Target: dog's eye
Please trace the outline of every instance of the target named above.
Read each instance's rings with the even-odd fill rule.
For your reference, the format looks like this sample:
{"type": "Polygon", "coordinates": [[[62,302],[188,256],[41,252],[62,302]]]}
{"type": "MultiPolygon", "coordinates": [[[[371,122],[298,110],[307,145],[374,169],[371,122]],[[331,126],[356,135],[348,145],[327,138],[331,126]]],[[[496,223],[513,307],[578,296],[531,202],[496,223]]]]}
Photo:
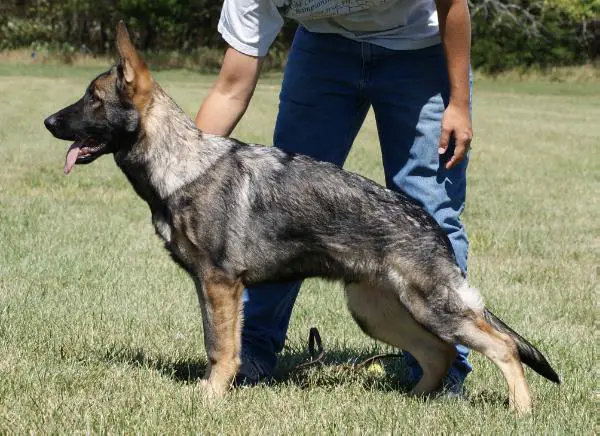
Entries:
{"type": "Polygon", "coordinates": [[[102,102],[95,93],[91,92],[89,95],[89,103],[94,106],[99,106],[102,102]]]}

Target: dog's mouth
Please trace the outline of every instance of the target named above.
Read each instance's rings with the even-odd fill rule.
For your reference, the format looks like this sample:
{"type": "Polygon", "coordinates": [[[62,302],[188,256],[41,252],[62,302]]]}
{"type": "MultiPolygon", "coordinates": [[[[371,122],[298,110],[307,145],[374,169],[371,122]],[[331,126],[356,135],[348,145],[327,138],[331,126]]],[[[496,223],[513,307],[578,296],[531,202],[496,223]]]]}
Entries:
{"type": "Polygon", "coordinates": [[[106,152],[107,144],[99,142],[90,137],[74,142],[70,147],[66,155],[64,169],[64,174],[69,174],[76,164],[85,164],[90,163],[106,152]]]}

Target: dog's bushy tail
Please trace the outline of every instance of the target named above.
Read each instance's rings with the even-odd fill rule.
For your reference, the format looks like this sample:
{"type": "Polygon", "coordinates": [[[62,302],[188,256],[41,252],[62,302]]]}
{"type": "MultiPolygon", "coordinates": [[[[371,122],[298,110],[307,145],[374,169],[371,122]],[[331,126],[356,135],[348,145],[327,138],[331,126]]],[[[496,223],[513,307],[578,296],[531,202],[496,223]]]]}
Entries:
{"type": "Polygon", "coordinates": [[[530,343],[487,309],[484,309],[484,316],[485,320],[496,329],[510,336],[515,342],[521,361],[527,365],[539,374],[551,381],[560,385],[560,379],[558,375],[550,365],[545,356],[530,343]]]}

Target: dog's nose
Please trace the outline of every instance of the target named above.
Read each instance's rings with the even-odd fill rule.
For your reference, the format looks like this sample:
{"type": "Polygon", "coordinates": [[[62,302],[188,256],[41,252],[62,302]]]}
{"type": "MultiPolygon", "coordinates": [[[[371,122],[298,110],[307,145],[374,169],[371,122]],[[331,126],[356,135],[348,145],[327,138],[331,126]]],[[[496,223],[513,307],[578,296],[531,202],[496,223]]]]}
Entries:
{"type": "Polygon", "coordinates": [[[50,116],[44,120],[44,123],[47,129],[50,130],[51,130],[56,126],[57,122],[57,117],[54,115],[52,115],[50,116]]]}

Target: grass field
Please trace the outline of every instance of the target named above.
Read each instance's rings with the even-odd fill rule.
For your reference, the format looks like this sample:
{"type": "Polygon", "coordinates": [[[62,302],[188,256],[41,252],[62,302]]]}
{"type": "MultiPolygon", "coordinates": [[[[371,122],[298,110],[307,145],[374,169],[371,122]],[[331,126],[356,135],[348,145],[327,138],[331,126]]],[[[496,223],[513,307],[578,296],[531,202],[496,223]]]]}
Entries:
{"type": "MultiPolygon", "coordinates": [[[[597,434],[599,397],[596,329],[600,243],[600,96],[598,83],[566,84],[477,81],[475,86],[474,113],[475,141],[469,173],[468,207],[464,217],[471,238],[470,279],[482,291],[490,308],[545,352],[564,380],[559,388],[527,370],[536,404],[533,415],[517,419],[505,408],[506,390],[499,372],[480,356],[471,358],[476,371],[467,379],[468,400],[422,400],[406,397],[399,362],[385,362],[385,371],[350,371],[339,366],[388,348],[365,338],[346,312],[341,287],[314,280],[305,283],[292,319],[287,348],[282,356],[277,383],[232,391],[223,401],[205,404],[197,384],[205,363],[200,316],[193,286],[164,252],[151,227],[149,213],[108,156],[65,177],[61,172],[67,145],[54,139],[43,129],[42,118],[78,98],[97,69],[57,67],[0,66],[0,433],[40,433],[109,432],[239,434],[336,433],[597,434]],[[289,369],[306,358],[306,339],[310,326],[319,326],[328,354],[326,367],[289,375],[289,369]]],[[[264,80],[235,136],[247,141],[270,143],[277,105],[278,79],[264,80]]],[[[213,78],[182,72],[162,72],[157,78],[187,112],[194,115],[213,78]]],[[[382,182],[382,173],[375,125],[370,115],[345,167],[382,182]]]]}

